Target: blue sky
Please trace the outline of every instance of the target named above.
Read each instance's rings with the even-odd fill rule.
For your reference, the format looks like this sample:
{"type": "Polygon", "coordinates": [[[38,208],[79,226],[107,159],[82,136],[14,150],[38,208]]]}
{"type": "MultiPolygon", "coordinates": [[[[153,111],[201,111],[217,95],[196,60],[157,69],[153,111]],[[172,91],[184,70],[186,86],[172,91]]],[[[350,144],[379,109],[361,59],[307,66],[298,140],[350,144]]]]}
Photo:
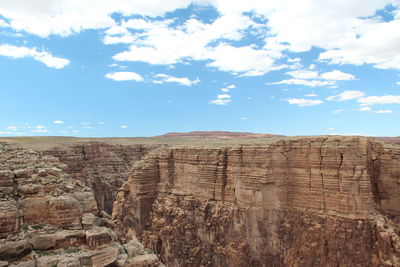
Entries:
{"type": "Polygon", "coordinates": [[[169,1],[151,0],[145,2],[137,0],[91,0],[86,1],[26,0],[5,0],[0,2],[0,82],[1,86],[0,125],[0,136],[52,135],[104,137],[113,136],[152,136],[175,131],[212,130],[240,131],[292,135],[353,134],[380,136],[399,136],[400,72],[400,0],[389,0],[320,1],[316,0],[282,1],[173,0],[169,1]]]}

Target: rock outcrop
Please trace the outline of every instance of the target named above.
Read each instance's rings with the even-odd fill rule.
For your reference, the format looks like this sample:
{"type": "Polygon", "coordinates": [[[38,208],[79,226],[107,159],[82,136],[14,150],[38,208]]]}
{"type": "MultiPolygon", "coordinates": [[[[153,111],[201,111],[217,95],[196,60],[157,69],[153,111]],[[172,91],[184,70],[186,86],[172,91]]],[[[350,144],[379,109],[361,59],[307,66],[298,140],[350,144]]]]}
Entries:
{"type": "Polygon", "coordinates": [[[50,155],[59,159],[60,162],[65,163],[67,167],[65,171],[73,178],[82,182],[87,186],[93,189],[99,209],[111,215],[113,205],[117,191],[128,177],[130,173],[132,165],[150,151],[158,146],[156,145],[115,145],[99,142],[88,142],[84,143],[80,143],[67,146],[57,146],[43,152],[46,155],[50,155]]]}
{"type": "Polygon", "coordinates": [[[93,190],[75,177],[71,177],[66,171],[69,167],[52,156],[44,155],[38,151],[31,151],[0,143],[0,266],[26,267],[75,266],[91,266],[95,267],[110,266],[139,266],[135,263],[143,263],[143,266],[159,266],[160,263],[156,255],[146,251],[142,245],[142,250],[130,251],[129,257],[113,228],[115,225],[107,214],[98,210],[93,190]],[[144,257],[151,257],[151,261],[144,257]]]}
{"type": "Polygon", "coordinates": [[[120,237],[129,239],[133,227],[145,246],[155,251],[168,266],[367,266],[400,266],[400,249],[398,219],[400,208],[400,148],[376,140],[359,137],[317,137],[313,138],[294,138],[271,142],[266,145],[219,147],[175,147],[149,153],[142,161],[136,162],[131,177],[121,188],[114,206],[113,216],[121,228],[120,237]]]}

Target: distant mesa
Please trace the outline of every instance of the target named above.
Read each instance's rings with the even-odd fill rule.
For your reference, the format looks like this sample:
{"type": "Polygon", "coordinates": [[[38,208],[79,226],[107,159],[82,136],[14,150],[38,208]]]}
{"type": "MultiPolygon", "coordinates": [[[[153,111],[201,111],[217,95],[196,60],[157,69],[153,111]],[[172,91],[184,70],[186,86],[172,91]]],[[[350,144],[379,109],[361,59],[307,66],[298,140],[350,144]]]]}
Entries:
{"type": "Polygon", "coordinates": [[[171,132],[163,135],[157,136],[154,137],[169,138],[208,138],[229,139],[240,139],[265,138],[284,137],[284,135],[262,134],[258,133],[240,132],[218,131],[193,131],[189,132],[171,132]]]}

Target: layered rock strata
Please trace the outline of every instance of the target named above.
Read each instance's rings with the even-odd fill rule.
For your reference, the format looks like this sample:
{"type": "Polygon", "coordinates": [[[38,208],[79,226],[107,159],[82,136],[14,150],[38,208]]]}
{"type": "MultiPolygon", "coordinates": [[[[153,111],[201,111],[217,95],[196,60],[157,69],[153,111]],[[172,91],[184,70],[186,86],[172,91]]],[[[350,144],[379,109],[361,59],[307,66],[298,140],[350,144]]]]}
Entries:
{"type": "Polygon", "coordinates": [[[149,145],[115,145],[99,142],[87,142],[64,146],[57,146],[43,152],[46,155],[50,155],[59,159],[60,162],[65,163],[67,167],[65,171],[73,178],[82,182],[87,186],[93,189],[98,206],[100,210],[111,214],[113,205],[117,191],[127,179],[130,173],[132,165],[150,151],[158,146],[156,145],[153,146],[149,145]]]}
{"type": "Polygon", "coordinates": [[[134,165],[131,176],[122,186],[114,204],[113,216],[119,226],[120,236],[127,241],[132,235],[133,228],[145,246],[155,251],[168,266],[400,266],[400,246],[398,220],[400,213],[400,148],[376,140],[359,137],[316,137],[312,138],[293,138],[272,142],[266,145],[217,147],[175,147],[151,152],[134,165]]]}

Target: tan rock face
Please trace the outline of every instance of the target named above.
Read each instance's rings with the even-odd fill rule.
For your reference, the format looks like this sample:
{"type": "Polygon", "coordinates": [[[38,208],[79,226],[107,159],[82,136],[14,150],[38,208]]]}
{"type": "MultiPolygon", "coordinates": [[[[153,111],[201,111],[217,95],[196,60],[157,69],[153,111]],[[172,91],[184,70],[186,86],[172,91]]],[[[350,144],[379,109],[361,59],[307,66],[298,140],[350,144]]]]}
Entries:
{"type": "Polygon", "coordinates": [[[286,139],[261,146],[245,146],[213,148],[199,147],[182,147],[170,148],[161,153],[150,153],[141,161],[134,165],[130,179],[121,188],[114,206],[113,215],[122,229],[122,237],[128,237],[129,229],[134,228],[146,246],[161,255],[161,260],[171,266],[249,266],[369,266],[396,266],[400,255],[399,245],[393,246],[393,240],[398,240],[398,230],[388,231],[377,226],[377,219],[396,230],[395,221],[385,216],[397,216],[400,208],[398,180],[400,176],[400,148],[370,139],[355,137],[319,137],[286,139]]]}
{"type": "Polygon", "coordinates": [[[93,189],[97,203],[99,209],[111,215],[113,205],[117,191],[125,180],[128,178],[133,163],[141,159],[146,154],[158,146],[128,145],[112,145],[96,142],[93,142],[64,147],[57,147],[44,152],[44,154],[54,156],[67,165],[66,172],[72,177],[82,182],[93,189]]]}

